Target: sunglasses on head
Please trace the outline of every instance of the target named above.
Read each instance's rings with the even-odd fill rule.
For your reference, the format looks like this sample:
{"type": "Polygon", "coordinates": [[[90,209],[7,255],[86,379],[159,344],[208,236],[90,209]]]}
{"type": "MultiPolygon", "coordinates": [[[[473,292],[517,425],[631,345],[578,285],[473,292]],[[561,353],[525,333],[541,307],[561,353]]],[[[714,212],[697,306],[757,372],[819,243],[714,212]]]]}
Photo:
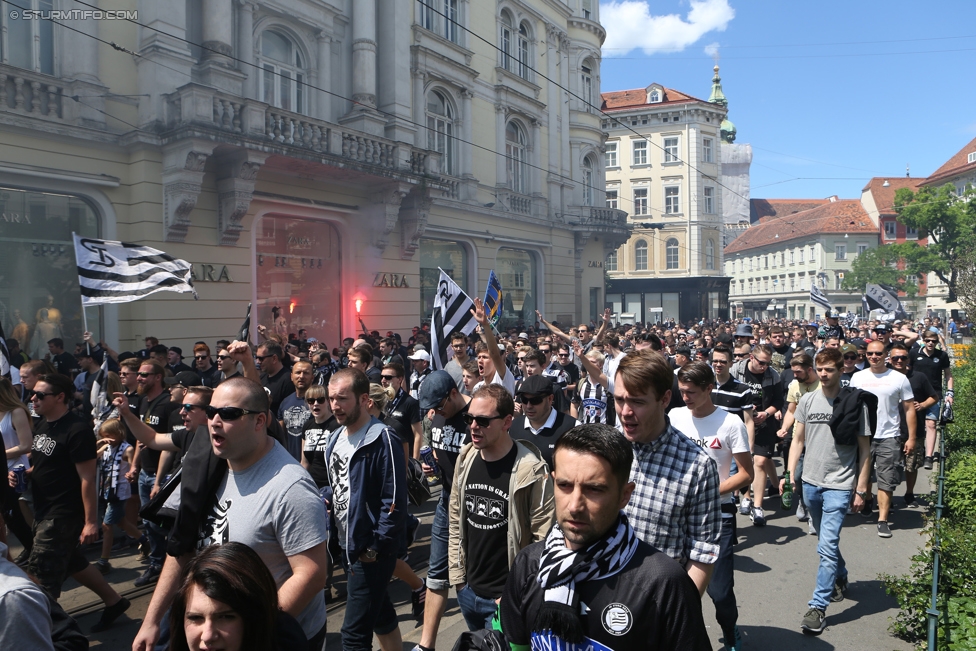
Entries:
{"type": "Polygon", "coordinates": [[[546,396],[534,396],[530,397],[525,395],[520,395],[518,400],[522,405],[529,404],[535,406],[539,405],[545,400],[546,396]]]}
{"type": "Polygon", "coordinates": [[[219,415],[222,421],[232,421],[237,420],[246,415],[263,413],[263,412],[235,407],[216,407],[208,406],[203,408],[205,409],[208,419],[212,420],[219,415]]]}
{"type": "Polygon", "coordinates": [[[487,428],[492,420],[504,418],[505,417],[499,415],[493,416],[475,416],[467,413],[462,416],[465,423],[469,426],[476,422],[480,428],[487,428]]]}
{"type": "Polygon", "coordinates": [[[306,398],[306,403],[310,405],[317,404],[325,404],[327,398],[323,396],[324,397],[320,397],[306,398]]]}

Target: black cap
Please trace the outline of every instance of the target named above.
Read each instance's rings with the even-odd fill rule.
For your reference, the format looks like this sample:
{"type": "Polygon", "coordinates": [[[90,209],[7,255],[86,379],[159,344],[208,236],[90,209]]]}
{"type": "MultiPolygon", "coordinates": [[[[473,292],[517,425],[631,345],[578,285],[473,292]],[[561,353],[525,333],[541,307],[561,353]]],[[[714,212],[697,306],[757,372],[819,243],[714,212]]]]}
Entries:
{"type": "Polygon", "coordinates": [[[418,396],[419,405],[423,413],[435,408],[439,407],[450,394],[452,390],[457,390],[457,385],[452,376],[447,372],[443,370],[439,370],[431,373],[426,377],[421,385],[418,396]]]}
{"type": "Polygon", "coordinates": [[[876,332],[890,332],[891,330],[890,326],[886,323],[879,323],[872,329],[876,332]]]}
{"type": "Polygon", "coordinates": [[[538,375],[530,376],[524,379],[516,391],[516,395],[528,394],[535,395],[553,395],[553,382],[549,377],[538,375]]]}
{"type": "Polygon", "coordinates": [[[182,359],[182,349],[179,347],[173,346],[168,349],[169,352],[176,352],[182,359]]]}
{"type": "Polygon", "coordinates": [[[174,386],[179,385],[187,388],[192,386],[196,386],[200,385],[200,378],[198,374],[192,371],[182,371],[171,377],[163,379],[164,383],[168,386],[174,386]]]}

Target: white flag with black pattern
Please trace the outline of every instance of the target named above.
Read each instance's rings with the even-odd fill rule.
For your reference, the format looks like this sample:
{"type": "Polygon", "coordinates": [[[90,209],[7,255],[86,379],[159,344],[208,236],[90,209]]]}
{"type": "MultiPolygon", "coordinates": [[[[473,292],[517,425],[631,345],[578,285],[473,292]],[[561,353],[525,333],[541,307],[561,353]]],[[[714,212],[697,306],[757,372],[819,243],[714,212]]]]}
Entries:
{"type": "Polygon", "coordinates": [[[437,292],[435,297],[431,322],[431,365],[434,370],[443,370],[448,362],[447,349],[450,345],[450,338],[453,333],[460,332],[466,335],[473,331],[478,324],[470,311],[475,307],[473,302],[447,273],[441,269],[437,292]]]}

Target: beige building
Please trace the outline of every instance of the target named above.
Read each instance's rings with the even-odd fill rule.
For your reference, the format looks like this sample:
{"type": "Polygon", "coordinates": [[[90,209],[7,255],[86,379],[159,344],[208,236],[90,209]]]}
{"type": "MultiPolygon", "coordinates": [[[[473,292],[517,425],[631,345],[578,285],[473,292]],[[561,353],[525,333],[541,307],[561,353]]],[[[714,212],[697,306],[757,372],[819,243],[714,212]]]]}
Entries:
{"type": "Polygon", "coordinates": [[[359,330],[355,301],[362,300],[362,321],[372,330],[406,332],[429,316],[439,267],[448,271],[471,296],[483,295],[489,271],[495,268],[507,293],[503,322],[534,321],[534,308],[551,320],[589,322],[604,308],[602,260],[629,235],[625,212],[596,206],[591,187],[603,187],[603,134],[598,116],[543,75],[585,97],[599,97],[600,46],[606,34],[598,21],[598,3],[589,1],[505,0],[498,3],[443,0],[428,8],[418,2],[333,1],[129,0],[114,8],[138,12],[138,22],[82,19],[67,21],[76,31],[4,16],[0,68],[0,316],[6,333],[24,338],[25,347],[58,332],[70,343],[81,339],[80,301],[70,233],[148,244],[193,263],[200,300],[165,292],[128,304],[87,309],[90,328],[120,350],[139,348],[146,334],[187,349],[195,340],[212,341],[235,334],[251,301],[257,323],[292,333],[301,328],[331,346],[359,330]]]}
{"type": "Polygon", "coordinates": [[[721,146],[734,140],[734,127],[726,120],[727,110],[716,67],[712,97],[708,102],[656,83],[638,89],[603,93],[603,109],[613,117],[602,122],[609,135],[605,148],[607,206],[626,210],[635,229],[627,244],[610,253],[605,261],[608,276],[607,301],[624,321],[649,322],[721,317],[728,313],[728,279],[723,274],[723,195],[721,146]]]}

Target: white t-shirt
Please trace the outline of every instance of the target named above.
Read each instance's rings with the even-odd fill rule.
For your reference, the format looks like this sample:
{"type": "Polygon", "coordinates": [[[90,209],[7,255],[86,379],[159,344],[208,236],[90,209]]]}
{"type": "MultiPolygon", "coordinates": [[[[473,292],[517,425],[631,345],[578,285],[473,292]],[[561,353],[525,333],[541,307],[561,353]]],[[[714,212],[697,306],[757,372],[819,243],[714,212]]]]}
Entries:
{"type": "MultiPolygon", "coordinates": [[[[499,378],[498,372],[496,371],[490,383],[504,386],[514,398],[515,392],[515,379],[511,371],[506,369],[504,379],[499,378]]],[[[487,383],[483,380],[476,384],[472,392],[473,393],[482,387],[487,383]]]]}
{"type": "Polygon", "coordinates": [[[876,374],[868,368],[853,375],[849,386],[870,392],[878,397],[877,424],[875,439],[895,438],[900,436],[900,423],[903,401],[915,399],[908,378],[900,372],[890,369],[880,374],[876,374]]]}
{"type": "MultiPolygon", "coordinates": [[[[704,418],[693,417],[688,407],[680,407],[672,410],[669,414],[671,425],[701,447],[716,462],[720,483],[729,477],[734,454],[750,451],[747,430],[742,420],[738,416],[717,407],[712,414],[704,418]]],[[[721,501],[728,501],[731,497],[731,492],[721,494],[721,501]]]]}

